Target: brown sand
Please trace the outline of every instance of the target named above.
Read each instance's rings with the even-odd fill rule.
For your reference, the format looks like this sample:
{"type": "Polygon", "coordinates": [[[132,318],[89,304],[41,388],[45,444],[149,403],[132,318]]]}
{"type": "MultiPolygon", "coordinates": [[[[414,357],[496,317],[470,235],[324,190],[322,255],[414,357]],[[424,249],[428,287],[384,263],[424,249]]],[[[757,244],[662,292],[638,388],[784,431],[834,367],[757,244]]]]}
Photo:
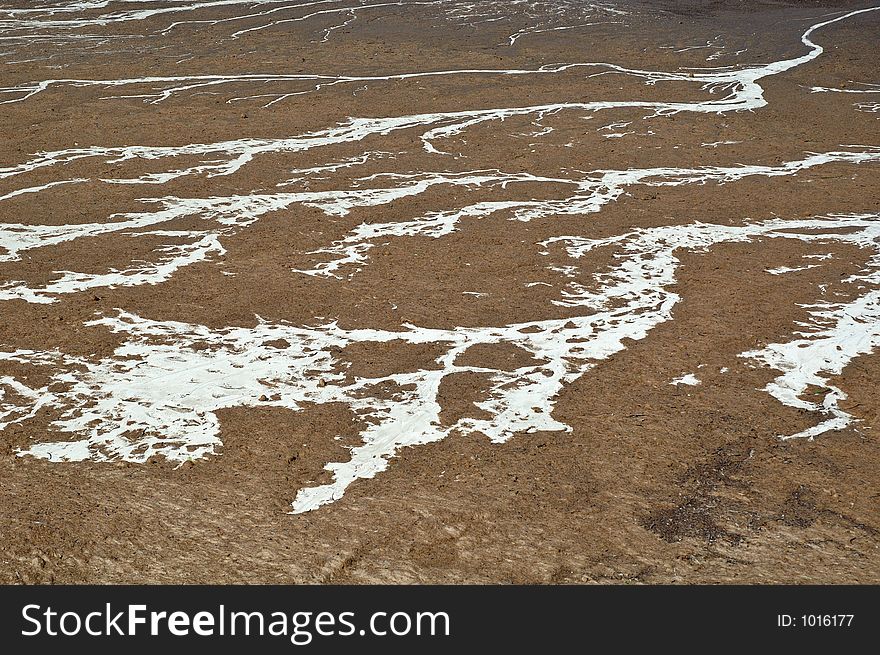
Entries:
{"type": "MultiPolygon", "coordinates": [[[[140,582],[212,583],[611,582],[880,582],[880,444],[878,436],[880,357],[858,356],[833,382],[849,395],[845,408],[860,421],[811,441],[777,439],[820,422],[816,415],[786,407],[761,390],[779,371],[749,364],[739,353],[789,339],[824,283],[830,293],[853,294],[841,280],[863,267],[869,253],[842,244],[770,239],[681,253],[673,318],[565,387],[552,413],[573,431],[520,434],[499,445],[478,434],[456,434],[436,443],[403,449],[375,479],[355,481],[341,500],[304,514],[288,514],[297,489],[327,481],[325,463],[347,460],[347,445],[356,445],[364,421],[342,403],[291,409],[239,407],[220,410],[222,447],[218,454],[182,467],[166,461],[60,463],[16,456],[16,450],[39,441],[71,439],[53,429],[51,414],[8,426],[0,435],[0,583],[140,582]],[[819,268],[773,277],[765,268],[799,265],[804,254],[835,254],[819,268]],[[700,366],[701,386],[671,385],[670,380],[700,366]]],[[[395,239],[370,251],[368,266],[343,281],[290,273],[318,261],[308,252],[328,245],[364,221],[395,221],[498,197],[486,189],[441,186],[380,208],[362,208],[331,220],[317,209],[298,206],[271,214],[222,240],[227,254],[180,269],[162,285],[95,289],[61,296],[51,305],[5,300],[0,336],[4,349],[53,350],[93,358],[110,356],[123,337],[82,323],[118,308],[156,320],[253,327],[257,318],[309,326],[321,315],[348,327],[396,329],[404,322],[426,327],[498,325],[579,314],[552,304],[568,281],[545,267],[566,262],[560,247],[542,257],[537,242],[566,233],[600,238],[637,227],[880,211],[877,164],[832,164],[789,176],[671,187],[634,187],[599,213],[524,223],[497,218],[464,222],[448,237],[395,239]]],[[[80,176],[94,181],[25,195],[0,203],[2,222],[63,224],[99,221],[116,212],[143,211],[145,197],[205,197],[271,191],[288,171],[379,150],[399,153],[395,159],[322,174],[311,190],[341,188],[354,177],[394,171],[503,169],[550,176],[569,170],[781,163],[850,144],[877,144],[877,114],[855,111],[848,94],[809,94],[809,86],[878,81],[877,14],[829,28],[815,37],[827,53],[805,66],[761,82],[769,105],[755,112],[661,117],[643,121],[644,110],[615,110],[587,121],[569,112],[553,118],[554,135],[528,148],[529,117],[482,124],[442,143],[451,151],[467,151],[466,163],[427,154],[411,130],[320,151],[266,156],[228,177],[193,176],[150,187],[106,185],[93,180],[167,170],[167,162],[84,160],[29,173],[29,186],[80,176]],[[634,137],[605,139],[597,126],[633,120],[634,137]],[[742,143],[713,149],[701,145],[724,139],[742,143]]],[[[188,73],[273,71],[365,74],[443,68],[530,68],[561,61],[607,61],[659,71],[706,64],[704,50],[673,51],[725,33],[730,51],[748,46],[750,62],[801,54],[800,33],[824,14],[867,3],[675,2],[672,11],[631,16],[627,25],[535,34],[508,48],[504,28],[437,21],[401,7],[337,30],[321,45],[321,26],[293,23],[228,42],[224,25],[180,29],[153,45],[111,42],[96,50],[47,48],[63,71],[47,71],[43,62],[5,63],[3,87],[46,77],[105,79],[167,74],[170,62],[193,55],[171,71],[188,73]]],[[[15,166],[33,153],[85,145],[188,144],[247,137],[283,137],[325,128],[350,116],[389,116],[431,111],[632,97],[678,101],[704,97],[692,84],[646,85],[623,76],[578,74],[525,79],[451,77],[375,85],[355,95],[356,85],[340,85],[273,104],[226,99],[262,93],[259,84],[224,88],[219,95],[182,94],[154,106],[137,99],[100,99],[114,90],[62,86],[0,110],[0,166],[15,166]]],[[[2,263],[3,278],[40,286],[64,270],[101,273],[149,256],[162,241],[113,234],[30,251],[21,261],[2,263]]],[[[437,347],[392,343],[351,345],[338,355],[350,380],[436,366],[437,347]]],[[[487,395],[486,375],[459,372],[444,379],[438,396],[445,424],[483,412],[472,404],[487,395]]],[[[459,364],[508,370],[529,364],[531,354],[508,345],[470,349],[459,364]]],[[[4,361],[0,372],[41,387],[49,371],[4,361]]],[[[598,251],[580,261],[583,286],[613,259],[598,251]]],[[[510,190],[518,198],[557,197],[559,188],[535,184],[510,190]]],[[[168,25],[164,18],[123,27],[132,34],[168,25]]],[[[0,180],[0,196],[22,186],[15,180],[0,180]]],[[[40,48],[21,46],[22,61],[40,48]]]]}

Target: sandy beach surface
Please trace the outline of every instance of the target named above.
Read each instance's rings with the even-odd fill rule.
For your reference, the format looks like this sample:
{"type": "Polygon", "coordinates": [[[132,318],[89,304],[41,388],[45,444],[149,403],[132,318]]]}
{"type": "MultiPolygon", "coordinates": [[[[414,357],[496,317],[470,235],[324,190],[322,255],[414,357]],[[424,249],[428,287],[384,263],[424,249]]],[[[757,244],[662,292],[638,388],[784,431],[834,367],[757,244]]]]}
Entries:
{"type": "Polygon", "coordinates": [[[477,0],[0,0],[0,583],[710,583],[879,583],[880,568],[880,6],[872,2],[477,0]]]}

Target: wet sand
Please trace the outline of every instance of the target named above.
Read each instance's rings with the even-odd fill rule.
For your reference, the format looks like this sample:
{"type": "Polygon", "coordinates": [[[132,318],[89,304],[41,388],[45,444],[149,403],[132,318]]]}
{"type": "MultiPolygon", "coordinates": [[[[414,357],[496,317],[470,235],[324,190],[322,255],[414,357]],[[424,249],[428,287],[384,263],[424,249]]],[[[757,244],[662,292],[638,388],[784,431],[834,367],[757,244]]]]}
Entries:
{"type": "Polygon", "coordinates": [[[870,2],[521,2],[207,2],[83,2],[66,10],[7,0],[0,5],[0,429],[0,582],[569,583],[875,583],[880,581],[880,401],[880,208],[879,13],[870,2]]]}

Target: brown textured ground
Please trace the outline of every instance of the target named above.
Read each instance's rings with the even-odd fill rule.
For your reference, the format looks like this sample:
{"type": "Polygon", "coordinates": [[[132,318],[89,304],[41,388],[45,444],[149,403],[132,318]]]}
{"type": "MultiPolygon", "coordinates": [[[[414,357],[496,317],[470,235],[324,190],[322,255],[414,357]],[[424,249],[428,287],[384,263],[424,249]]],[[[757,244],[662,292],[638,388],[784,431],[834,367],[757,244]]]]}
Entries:
{"type": "MultiPolygon", "coordinates": [[[[345,458],[344,444],[357,436],[358,422],[345,406],[315,406],[296,413],[282,409],[233,408],[221,411],[223,453],[178,470],[166,463],[61,464],[17,457],[14,449],[46,436],[46,424],[13,425],[0,434],[0,582],[358,582],[799,582],[880,582],[880,444],[878,433],[880,354],[859,357],[836,382],[850,395],[848,409],[863,422],[812,441],[781,441],[775,437],[816,423],[759,391],[777,372],[748,366],[738,353],[789,337],[819,284],[854,273],[866,257],[856,249],[775,239],[757,244],[728,244],[681,256],[674,317],[563,390],[553,415],[574,431],[520,435],[499,446],[473,435],[404,450],[378,478],[354,483],[341,500],[305,515],[287,515],[294,491],[321,478],[323,464],[345,458]],[[821,269],[768,277],[765,267],[796,264],[802,254],[832,252],[839,256],[821,269]],[[673,386],[668,380],[702,364],[700,387],[673,386]]],[[[414,238],[375,249],[370,266],[344,284],[289,274],[304,252],[340,237],[376,210],[363,209],[330,223],[316,210],[298,208],[295,223],[282,211],[225,240],[225,261],[192,265],[158,286],[106,289],[67,296],[51,306],[5,301],[0,332],[4,346],[109,354],[119,341],[104,330],[80,326],[97,312],[121,306],[144,316],[218,326],[255,324],[254,315],[305,324],[315,316],[335,316],[346,326],[395,327],[405,320],[422,326],[493,325],[560,314],[550,303],[562,286],[523,288],[526,281],[550,279],[532,243],[583,228],[583,217],[556,218],[554,224],[484,221],[441,240],[414,238]]],[[[754,114],[656,119],[656,139],[616,143],[563,120],[582,148],[526,150],[514,140],[494,140],[492,124],[466,134],[473,170],[501,159],[535,173],[553,170],[562,155],[571,169],[783,161],[849,144],[877,143],[877,119],[851,112],[851,97],[802,93],[815,82],[869,77],[880,69],[874,20],[835,27],[821,36],[832,43],[823,59],[764,83],[769,106],[754,114]],[[700,146],[729,136],[747,142],[733,150],[700,146]]],[[[202,95],[148,108],[138,101],[101,102],[96,91],[71,89],[3,108],[0,164],[13,165],[29,153],[80,144],[189,143],[243,136],[278,136],[322,128],[349,115],[403,114],[458,105],[496,107],[518,92],[516,80],[486,84],[457,79],[396,86],[352,98],[350,88],[297,97],[266,109],[231,106],[202,95]]],[[[686,16],[646,21],[611,41],[597,32],[589,46],[565,33],[526,40],[515,50],[473,45],[473,35],[455,30],[436,42],[408,23],[396,33],[337,34],[333,49],[270,38],[240,52],[218,50],[209,40],[170,44],[196,53],[193,71],[209,59],[216,68],[250,70],[256,57],[308,70],[399,69],[442,58],[445,67],[538,65],[559,60],[615,61],[661,69],[673,60],[655,45],[698,42],[732,25],[769,55],[793,48],[804,23],[835,7],[820,3],[753,7],[748,3],[693,3],[686,16]],[[768,25],[779,21],[778,38],[767,39],[768,25]]],[[[596,236],[635,226],[858,211],[880,211],[877,169],[832,165],[784,178],[755,178],[725,185],[641,188],[589,218],[596,236]]],[[[33,213],[70,223],[136,207],[142,190],[86,185],[4,203],[5,221],[33,213]]],[[[123,243],[112,236],[70,243],[2,268],[5,279],[46,280],[59,259],[74,270],[114,265],[111,254],[123,243]]],[[[437,355],[430,347],[385,345],[350,349],[351,375],[428,367],[437,355]]],[[[263,160],[227,178],[180,180],[166,185],[163,193],[202,195],[252,191],[278,162],[263,160]]],[[[440,394],[444,421],[480,413],[471,403],[483,392],[477,375],[447,377],[440,394]]],[[[442,189],[383,208],[383,221],[403,217],[480,198],[481,190],[442,189]]],[[[151,61],[136,63],[133,55],[67,63],[95,77],[150,74],[151,61]]],[[[409,151],[400,168],[430,170],[427,153],[406,134],[388,136],[381,146],[409,151]]],[[[528,86],[529,102],[579,96],[579,88],[554,78],[528,86]]],[[[606,75],[590,83],[589,98],[615,97],[633,82],[606,75]]],[[[467,357],[514,363],[522,353],[490,348],[467,357]]],[[[23,64],[4,68],[5,82],[28,79],[30,70],[23,64]]],[[[671,86],[637,92],[657,99],[691,92],[671,86]]],[[[309,165],[309,153],[284,157],[285,168],[309,165]]],[[[119,164],[117,176],[147,170],[140,164],[119,164]]],[[[334,157],[361,152],[343,145],[334,157]]],[[[70,164],[64,174],[75,178],[79,164],[70,164]]],[[[623,111],[608,120],[631,120],[623,111]]]]}

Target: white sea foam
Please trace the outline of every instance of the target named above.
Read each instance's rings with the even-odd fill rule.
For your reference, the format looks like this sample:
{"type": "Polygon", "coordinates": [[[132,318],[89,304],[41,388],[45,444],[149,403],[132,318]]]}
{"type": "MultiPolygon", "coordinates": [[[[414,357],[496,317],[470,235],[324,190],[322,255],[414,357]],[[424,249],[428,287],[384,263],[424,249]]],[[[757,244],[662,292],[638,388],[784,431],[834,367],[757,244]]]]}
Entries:
{"type": "MultiPolygon", "coordinates": [[[[116,333],[122,344],[107,358],[18,349],[0,353],[0,360],[48,370],[50,383],[36,389],[12,375],[0,375],[0,427],[45,416],[68,440],[53,436],[22,449],[19,454],[61,461],[118,460],[142,462],[157,454],[179,462],[221,452],[219,410],[230,407],[278,407],[298,412],[314,404],[338,403],[348,407],[361,432],[346,460],[326,463],[331,481],[294,490],[293,512],[305,512],[339,499],[353,482],[375,477],[402,448],[434,442],[457,432],[483,435],[495,444],[532,431],[572,429],[553,416],[554,406],[565,387],[661,323],[671,320],[680,296],[674,291],[681,252],[703,251],[719,244],[791,238],[828,247],[842,243],[866,249],[867,268],[849,280],[852,300],[805,307],[810,317],[796,339],[743,353],[743,357],[781,372],[766,390],[786,406],[819,412],[818,424],[790,436],[814,436],[850,425],[854,419],[839,406],[846,394],[830,381],[855,357],[872,351],[880,341],[880,214],[845,214],[719,224],[696,222],[632,229],[600,238],[560,235],[542,241],[543,255],[555,248],[560,257],[546,267],[565,286],[554,303],[566,317],[498,325],[441,329],[404,323],[396,329],[345,329],[322,318],[310,326],[268,322],[214,329],[199,324],[154,320],[122,310],[87,324],[116,333]],[[435,344],[442,352],[431,367],[375,377],[348,377],[342,350],[350,344],[435,344]],[[488,385],[473,414],[445,424],[441,419],[440,386],[447,377],[462,373],[481,373],[488,385]],[[512,345],[532,355],[532,362],[513,369],[461,365],[462,355],[482,343],[512,345]],[[579,268],[584,254],[602,249],[611,256],[611,264],[590,276],[579,268]],[[820,402],[804,397],[813,386],[827,390],[820,402]]],[[[634,188],[735,183],[750,176],[786,177],[829,164],[852,166],[880,162],[880,147],[851,146],[774,163],[565,171],[556,176],[496,169],[452,172],[442,163],[433,171],[391,171],[352,179],[349,187],[312,191],[307,185],[323,176],[383,161],[395,162],[399,153],[373,149],[381,137],[410,130],[436,162],[448,162],[442,143],[479,125],[525,117],[542,130],[529,138],[551,134],[540,120],[565,111],[584,118],[619,109],[639,109],[648,117],[685,112],[708,114],[761,109],[766,104],[761,81],[812,61],[824,51],[811,39],[817,30],[878,8],[851,11],[810,26],[801,37],[807,53],[767,64],[671,72],[642,70],[599,62],[551,65],[530,69],[440,70],[369,76],[274,74],[133,77],[124,79],[50,79],[0,89],[4,103],[19,103],[66,86],[110,88],[154,102],[231,85],[280,85],[268,102],[344,84],[410,84],[421,80],[474,76],[484,80],[583,73],[626,75],[650,85],[676,82],[700,86],[709,98],[669,103],[643,99],[548,103],[381,117],[354,117],[341,124],[285,138],[247,138],[179,145],[80,146],[35,154],[26,161],[0,169],[0,179],[17,186],[0,197],[7,204],[69,184],[111,184],[155,188],[184,178],[233,176],[262,156],[308,152],[315,162],[261,192],[191,198],[171,196],[144,198],[145,211],[114,214],[106,220],[56,226],[25,222],[0,224],[0,262],[23,261],[30,251],[112,234],[161,241],[151,260],[97,273],[56,270],[57,278],[38,285],[8,279],[0,288],[0,299],[44,303],[88,289],[163,283],[185,266],[224,257],[223,242],[268,215],[300,207],[319,210],[332,222],[358,211],[423,196],[440,186],[480,190],[488,199],[392,219],[367,220],[344,230],[342,238],[307,254],[315,262],[296,271],[329,278],[349,276],[368,263],[371,250],[398,238],[447,236],[469,221],[500,217],[523,222],[593,214],[634,188]],[[129,178],[107,174],[43,181],[72,163],[101,169],[137,160],[161,169],[129,178]],[[321,162],[319,149],[365,142],[362,153],[321,162]],[[534,184],[548,190],[549,199],[534,199],[534,184]]],[[[403,4],[391,2],[345,7],[324,0],[295,6],[307,12],[287,15],[291,3],[227,0],[109,10],[118,0],[85,0],[79,3],[9,10],[0,32],[63,31],[176,15],[166,32],[191,23],[238,23],[239,16],[208,20],[187,15],[196,9],[241,5],[261,23],[231,32],[237,39],[284,24],[321,17],[335,21],[320,28],[325,41],[364,10],[379,10],[403,4]]],[[[580,27],[551,21],[517,28],[508,39],[511,44],[538,33],[580,27]]],[[[613,121],[596,131],[619,139],[632,121],[613,121]]],[[[671,384],[700,384],[695,374],[683,374],[671,384]]],[[[775,275],[821,266],[768,268],[775,275]]],[[[461,5],[460,18],[489,11],[461,5]]],[[[734,145],[734,141],[717,141],[703,146],[734,145]]]]}
{"type": "MultiPolygon", "coordinates": [[[[81,358],[56,363],[53,379],[64,386],[18,394],[19,403],[4,405],[4,415],[31,416],[40,408],[60,413],[54,427],[78,437],[71,441],[37,443],[20,453],[57,460],[106,459],[146,460],[156,453],[177,461],[215,453],[221,441],[216,410],[232,406],[276,406],[296,410],[306,403],[346,403],[365,425],[348,461],[327,464],[333,482],[298,490],[293,511],[304,512],[339,498],[353,481],[376,476],[400,448],[441,440],[454,431],[481,433],[498,444],[521,432],[570,429],[551,416],[559,391],[592,368],[594,363],[622,350],[626,339],[642,340],[655,325],[670,320],[679,297],[673,290],[679,250],[701,250],[717,244],[767,238],[846,243],[875,250],[880,242],[880,215],[851,215],[789,220],[776,219],[736,226],[699,223],[643,229],[603,239],[555,238],[575,260],[591,249],[610,247],[616,250],[614,266],[595,275],[596,287],[570,302],[583,308],[584,315],[502,326],[438,329],[404,325],[401,330],[343,329],[333,322],[309,328],[259,322],[255,328],[242,327],[213,330],[200,325],[154,321],[123,312],[93,321],[126,338],[111,357],[95,361],[81,358]],[[435,343],[445,348],[435,367],[374,378],[345,379],[332,352],[352,343],[390,343],[435,343]],[[438,393],[442,379],[460,372],[480,372],[490,376],[488,400],[476,403],[490,418],[463,418],[450,425],[441,423],[438,393]],[[510,371],[461,365],[455,362],[471,347],[483,343],[510,344],[528,351],[536,362],[510,371]]],[[[814,312],[835,324],[793,343],[769,346],[765,351],[744,354],[775,368],[789,369],[788,358],[797,355],[795,372],[788,371],[767,390],[787,405],[806,406],[797,396],[824,371],[833,373],[858,354],[870,351],[880,337],[879,290],[870,290],[849,304],[814,312]]],[[[822,408],[833,417],[810,430],[810,435],[845,425],[849,418],[836,406],[843,393],[833,389],[822,408]]],[[[863,286],[880,282],[875,271],[853,280],[863,286]]],[[[43,364],[50,355],[34,352],[34,364],[43,364]]],[[[28,352],[6,355],[29,362],[28,352]]]]}

